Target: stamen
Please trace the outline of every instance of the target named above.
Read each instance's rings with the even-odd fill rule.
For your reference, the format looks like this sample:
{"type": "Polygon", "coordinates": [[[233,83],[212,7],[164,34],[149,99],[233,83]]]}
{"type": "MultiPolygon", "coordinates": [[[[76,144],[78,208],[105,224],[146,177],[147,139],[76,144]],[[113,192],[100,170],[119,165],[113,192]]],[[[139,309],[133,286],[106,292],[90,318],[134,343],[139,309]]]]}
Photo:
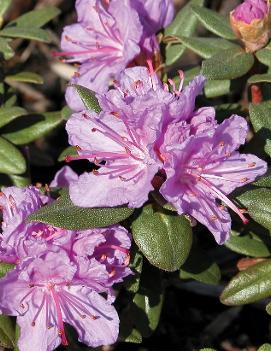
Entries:
{"type": "Polygon", "coordinates": [[[61,338],[62,345],[66,346],[68,345],[68,341],[65,334],[64,324],[62,314],[60,303],[60,300],[58,295],[54,289],[54,287],[52,286],[50,286],[50,290],[55,304],[56,312],[58,323],[58,331],[59,335],[61,338]]]}
{"type": "Polygon", "coordinates": [[[42,311],[45,301],[46,301],[45,295],[44,293],[43,297],[40,307],[39,306],[38,310],[35,315],[31,324],[33,327],[35,326],[36,322],[37,319],[40,314],[41,310],[42,311]]]}

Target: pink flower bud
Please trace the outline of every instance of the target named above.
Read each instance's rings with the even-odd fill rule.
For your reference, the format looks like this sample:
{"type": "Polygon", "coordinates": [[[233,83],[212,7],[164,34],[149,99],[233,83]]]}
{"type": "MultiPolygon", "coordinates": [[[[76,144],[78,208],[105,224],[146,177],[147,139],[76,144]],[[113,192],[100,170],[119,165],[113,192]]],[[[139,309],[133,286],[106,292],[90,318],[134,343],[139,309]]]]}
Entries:
{"type": "Polygon", "coordinates": [[[230,14],[230,20],[232,28],[236,35],[243,41],[248,52],[254,52],[260,49],[266,45],[269,40],[270,36],[270,6],[269,1],[265,0],[245,0],[242,4],[236,7],[230,14]]]}

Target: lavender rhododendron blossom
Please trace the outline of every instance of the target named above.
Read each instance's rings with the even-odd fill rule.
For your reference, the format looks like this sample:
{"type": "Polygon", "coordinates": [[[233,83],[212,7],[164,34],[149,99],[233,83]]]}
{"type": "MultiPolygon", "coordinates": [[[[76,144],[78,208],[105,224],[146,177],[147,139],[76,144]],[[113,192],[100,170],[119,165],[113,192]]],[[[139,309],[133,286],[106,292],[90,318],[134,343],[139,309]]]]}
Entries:
{"type": "Polygon", "coordinates": [[[266,15],[268,11],[268,5],[266,0],[245,0],[243,3],[236,7],[232,13],[232,15],[236,20],[245,22],[249,25],[253,20],[258,19],[263,19],[266,15]]]}
{"type": "MultiPolygon", "coordinates": [[[[173,4],[171,0],[156,1],[155,5],[153,1],[135,1],[127,0],[123,1],[113,0],[108,1],[98,0],[76,0],[76,9],[79,22],[65,27],[62,35],[61,46],[63,53],[56,53],[55,55],[66,56],[71,57],[65,62],[77,62],[81,64],[79,70],[71,80],[71,84],[79,84],[87,87],[97,92],[102,92],[107,91],[110,79],[117,78],[119,74],[126,66],[134,61],[143,63],[148,58],[153,58],[159,51],[159,46],[155,36],[156,31],[167,25],[173,19],[173,4]]],[[[82,110],[82,104],[79,99],[74,93],[73,88],[68,88],[66,95],[67,102],[72,109],[76,111],[82,110]]]]}
{"type": "Polygon", "coordinates": [[[266,163],[252,155],[241,155],[235,150],[244,143],[247,132],[247,124],[242,117],[234,116],[219,125],[216,120],[214,107],[195,108],[195,98],[201,91],[205,81],[204,76],[197,76],[182,90],[182,78],[178,89],[173,81],[169,80],[169,84],[162,84],[150,65],[150,70],[144,67],[128,68],[120,76],[120,80],[114,84],[116,88],[98,96],[103,112],[98,115],[85,111],[73,115],[67,124],[70,144],[77,148],[78,156],[70,156],[67,160],[88,159],[101,168],[90,173],[86,173],[79,177],[79,181],[71,184],[69,189],[71,198],[76,205],[86,207],[115,206],[127,203],[129,207],[140,207],[148,199],[148,194],[153,188],[153,178],[159,171],[164,172],[167,179],[160,189],[161,194],[174,205],[180,214],[189,214],[208,227],[218,243],[223,244],[229,237],[231,221],[224,204],[239,214],[242,220],[246,222],[244,215],[226,196],[237,187],[247,184],[266,172],[266,163]]]}

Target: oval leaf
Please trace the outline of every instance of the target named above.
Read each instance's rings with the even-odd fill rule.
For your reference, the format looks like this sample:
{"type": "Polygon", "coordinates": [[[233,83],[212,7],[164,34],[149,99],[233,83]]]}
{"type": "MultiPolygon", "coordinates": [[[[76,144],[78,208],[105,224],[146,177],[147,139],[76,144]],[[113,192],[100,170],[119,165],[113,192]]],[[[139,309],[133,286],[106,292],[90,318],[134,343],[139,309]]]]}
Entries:
{"type": "Polygon", "coordinates": [[[37,28],[27,27],[29,28],[23,27],[5,27],[4,29],[0,31],[0,36],[7,37],[16,38],[20,38],[32,40],[35,40],[43,42],[50,42],[50,37],[47,31],[37,28]]]}
{"type": "Polygon", "coordinates": [[[271,344],[266,344],[268,343],[264,344],[257,350],[260,351],[271,351],[271,344]]]}
{"type": "Polygon", "coordinates": [[[4,315],[0,315],[0,346],[11,349],[15,346],[15,328],[10,317],[4,315]]]}
{"type": "Polygon", "coordinates": [[[206,97],[211,98],[212,98],[224,95],[230,93],[231,81],[229,80],[208,80],[205,85],[204,90],[206,97]]]}
{"type": "Polygon", "coordinates": [[[249,71],[252,66],[254,62],[254,57],[251,53],[247,53],[242,49],[238,47],[221,51],[207,60],[203,61],[202,66],[202,74],[206,76],[207,78],[217,80],[234,79],[240,77],[244,75],[249,71]]]}
{"type": "Polygon", "coordinates": [[[2,137],[0,137],[0,173],[9,174],[21,174],[25,172],[26,170],[26,163],[24,158],[20,151],[13,145],[2,137]]]}
{"type": "Polygon", "coordinates": [[[12,75],[6,76],[5,79],[6,82],[9,83],[9,81],[14,81],[30,83],[37,84],[43,84],[44,82],[43,78],[39,75],[35,73],[31,72],[28,72],[24,71],[26,72],[22,72],[12,75]]]}
{"type": "Polygon", "coordinates": [[[79,85],[72,85],[76,90],[85,106],[87,109],[88,110],[98,113],[102,111],[97,98],[96,97],[95,92],[83,86],[79,85]]]}
{"type": "Polygon", "coordinates": [[[148,205],[143,208],[142,212],[132,224],[132,231],[134,240],[146,258],[156,267],[169,271],[174,271],[180,268],[187,258],[192,244],[192,231],[188,221],[185,217],[176,215],[172,212],[159,210],[160,211],[155,211],[152,205],[148,205]]]}
{"type": "Polygon", "coordinates": [[[70,199],[67,191],[63,191],[62,195],[55,201],[51,204],[43,207],[28,217],[28,221],[42,222],[57,227],[73,230],[82,230],[101,227],[104,227],[121,222],[130,216],[134,210],[130,208],[126,207],[102,208],[83,208],[74,206],[70,199]]]}
{"type": "Polygon", "coordinates": [[[271,281],[270,277],[271,271],[271,260],[267,260],[254,265],[239,273],[234,277],[226,287],[223,292],[221,296],[221,302],[227,305],[240,305],[245,304],[252,303],[265,298],[271,295],[271,281]]]}
{"type": "Polygon", "coordinates": [[[8,60],[14,56],[14,52],[9,43],[11,39],[8,39],[0,38],[0,56],[3,56],[5,60],[8,60]]]}
{"type": "Polygon", "coordinates": [[[27,114],[27,111],[24,109],[20,107],[4,107],[0,108],[0,127],[2,127],[15,119],[19,117],[27,114]]]}
{"type": "MultiPolygon", "coordinates": [[[[199,6],[203,6],[204,0],[192,0],[180,10],[176,16],[174,20],[165,30],[165,35],[168,36],[177,35],[181,35],[187,37],[191,36],[194,32],[196,28],[198,22],[197,18],[193,12],[191,8],[191,4],[199,6]]],[[[181,44],[168,44],[166,47],[166,65],[170,65],[177,61],[181,57],[185,50],[185,46],[181,44]]]]}
{"type": "Polygon", "coordinates": [[[192,9],[195,14],[201,23],[209,30],[213,33],[223,38],[228,39],[236,39],[235,35],[232,30],[229,23],[228,18],[219,14],[216,12],[203,7],[192,5],[192,9]]]}
{"type": "Polygon", "coordinates": [[[262,63],[268,66],[271,66],[271,43],[264,48],[260,50],[255,53],[258,60],[262,63]]]}

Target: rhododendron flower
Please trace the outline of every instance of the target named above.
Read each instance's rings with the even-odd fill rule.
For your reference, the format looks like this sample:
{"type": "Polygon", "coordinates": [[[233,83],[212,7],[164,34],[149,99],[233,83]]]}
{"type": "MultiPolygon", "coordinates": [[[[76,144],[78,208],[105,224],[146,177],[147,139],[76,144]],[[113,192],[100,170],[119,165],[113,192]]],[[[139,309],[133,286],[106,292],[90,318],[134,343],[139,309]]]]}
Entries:
{"type": "MultiPolygon", "coordinates": [[[[117,78],[120,72],[129,64],[135,60],[142,62],[149,58],[154,57],[159,50],[159,46],[154,33],[166,25],[173,19],[173,5],[171,0],[158,1],[155,6],[152,1],[143,2],[139,1],[134,2],[129,0],[122,1],[114,0],[107,1],[99,0],[77,0],[76,5],[78,19],[78,23],[65,27],[62,37],[61,44],[64,53],[54,54],[57,56],[66,56],[71,57],[65,62],[79,62],[81,65],[78,71],[71,81],[71,84],[79,84],[87,87],[97,92],[105,92],[108,88],[110,79],[117,78]]],[[[76,111],[82,110],[82,105],[80,99],[74,93],[73,88],[68,88],[66,95],[67,102],[72,109],[76,111]]]]}
{"type": "Polygon", "coordinates": [[[160,189],[162,195],[171,203],[175,206],[179,214],[189,214],[206,226],[213,234],[218,243],[222,244],[228,239],[231,226],[231,221],[230,216],[224,205],[226,205],[239,215],[243,222],[248,223],[242,212],[227,196],[230,193],[236,188],[254,181],[256,177],[265,173],[267,168],[266,163],[253,155],[240,154],[235,150],[244,143],[248,129],[246,121],[242,117],[236,116],[232,116],[216,128],[213,136],[191,136],[183,143],[172,147],[170,151],[171,157],[165,165],[165,170],[167,175],[167,179],[160,189]]]}
{"type": "Polygon", "coordinates": [[[258,50],[265,46],[268,42],[270,37],[270,27],[271,23],[270,16],[270,7],[269,0],[246,0],[234,9],[230,14],[230,19],[232,28],[235,33],[244,43],[248,52],[253,52],[258,50]]]}
{"type": "MultiPolygon", "coordinates": [[[[116,310],[105,298],[101,296],[93,289],[87,286],[84,279],[80,279],[80,269],[78,265],[72,262],[64,250],[60,249],[56,252],[48,252],[37,258],[26,259],[23,263],[0,280],[0,311],[5,314],[15,316],[20,327],[20,337],[18,343],[20,351],[38,350],[45,351],[54,350],[59,344],[68,345],[68,341],[65,333],[64,322],[73,326],[78,334],[79,341],[93,347],[114,343],[118,337],[119,320],[116,310]]],[[[89,270],[88,275],[89,281],[94,271],[94,278],[100,280],[102,284],[108,278],[104,274],[104,266],[97,264],[95,269],[89,270]]]]}
{"type": "Polygon", "coordinates": [[[69,188],[71,200],[78,206],[89,207],[118,206],[116,205],[127,204],[131,207],[140,207],[148,198],[148,194],[153,188],[151,182],[161,165],[159,158],[153,149],[153,144],[159,135],[161,126],[161,110],[154,107],[136,115],[127,115],[120,110],[118,114],[110,113],[102,113],[98,115],[85,111],[73,115],[67,123],[66,128],[69,135],[69,143],[77,147],[79,155],[74,157],[68,157],[68,160],[79,159],[87,159],[101,166],[99,170],[91,173],[85,173],[79,177],[78,181],[71,184],[69,188]],[[100,161],[107,161],[102,165],[100,161]]]}

